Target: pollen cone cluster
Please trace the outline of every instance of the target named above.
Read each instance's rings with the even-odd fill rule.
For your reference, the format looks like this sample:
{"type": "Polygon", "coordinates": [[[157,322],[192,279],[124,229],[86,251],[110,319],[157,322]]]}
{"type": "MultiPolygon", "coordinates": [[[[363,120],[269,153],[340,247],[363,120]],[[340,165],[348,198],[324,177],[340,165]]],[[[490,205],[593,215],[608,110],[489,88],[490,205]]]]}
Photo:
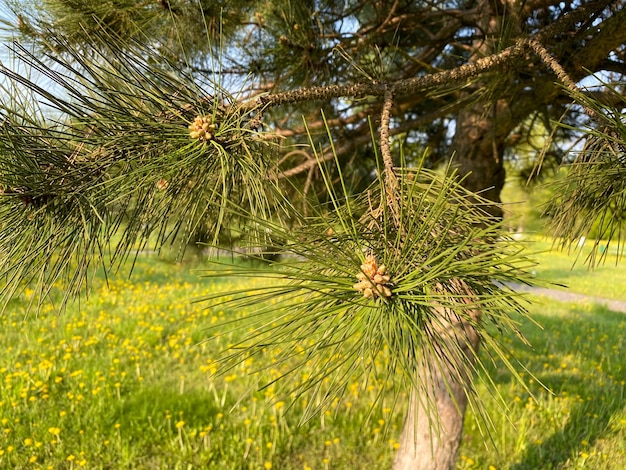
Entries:
{"type": "Polygon", "coordinates": [[[156,188],[161,191],[165,191],[168,187],[169,186],[169,182],[165,179],[164,178],[160,178],[156,183],[156,188]]]}
{"type": "Polygon", "coordinates": [[[189,132],[190,137],[202,141],[208,141],[213,139],[213,132],[217,126],[215,124],[209,116],[197,116],[193,122],[188,126],[189,132]]]}
{"type": "Polygon", "coordinates": [[[390,277],[386,272],[386,266],[381,264],[379,267],[375,255],[368,255],[361,267],[361,271],[356,276],[359,281],[353,286],[357,291],[362,292],[364,297],[375,299],[379,297],[389,298],[393,295],[390,289],[390,277]]]}

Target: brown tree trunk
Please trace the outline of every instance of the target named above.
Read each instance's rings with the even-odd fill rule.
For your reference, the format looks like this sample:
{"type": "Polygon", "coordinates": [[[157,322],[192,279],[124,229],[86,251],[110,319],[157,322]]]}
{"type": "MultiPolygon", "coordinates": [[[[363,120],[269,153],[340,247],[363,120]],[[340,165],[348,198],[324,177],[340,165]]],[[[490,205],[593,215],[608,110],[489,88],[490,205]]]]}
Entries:
{"type": "MultiPolygon", "coordinates": [[[[431,351],[424,354],[423,364],[410,395],[408,411],[400,440],[400,447],[393,466],[394,470],[452,470],[455,466],[463,429],[465,411],[468,401],[466,391],[470,389],[480,339],[473,325],[480,321],[480,312],[467,309],[462,316],[446,309],[438,308],[439,321],[431,336],[435,344],[431,351]]],[[[512,116],[510,104],[504,100],[494,100],[492,95],[485,100],[477,99],[474,105],[463,109],[456,117],[456,129],[452,144],[454,152],[453,164],[462,178],[466,188],[496,203],[501,202],[500,194],[505,182],[505,173],[503,160],[506,138],[514,128],[519,117],[512,116]]],[[[503,16],[516,12],[514,2],[509,0],[499,3],[488,0],[478,0],[477,11],[481,19],[481,25],[475,45],[476,54],[469,61],[489,55],[496,50],[498,33],[501,29],[503,16]]],[[[484,208],[497,218],[502,218],[502,211],[498,204],[484,208]]],[[[457,281],[470,302],[472,294],[462,281],[457,281]]],[[[517,27],[514,20],[509,26],[517,27]]]]}
{"type": "MultiPolygon", "coordinates": [[[[505,174],[503,158],[507,137],[516,125],[516,118],[512,117],[511,107],[508,101],[493,97],[499,88],[507,89],[508,84],[497,84],[497,78],[492,76],[492,84],[476,90],[476,102],[460,111],[456,117],[456,128],[452,144],[453,162],[458,170],[460,176],[465,178],[463,184],[467,189],[480,194],[485,198],[497,203],[501,202],[500,194],[505,182],[505,174]]],[[[521,35],[521,23],[518,16],[520,5],[514,0],[504,0],[500,2],[489,0],[478,0],[476,7],[479,27],[476,31],[476,38],[473,45],[474,54],[469,61],[474,61],[498,51],[502,31],[507,30],[521,35]]],[[[496,217],[502,217],[502,210],[495,205],[487,209],[496,217]]]]}
{"type": "MultiPolygon", "coordinates": [[[[440,325],[432,336],[439,345],[435,345],[434,351],[424,356],[424,367],[420,370],[418,380],[421,385],[413,388],[410,396],[409,407],[400,441],[400,448],[394,463],[394,470],[449,470],[454,468],[461,439],[467,400],[466,392],[471,386],[473,368],[480,340],[472,324],[480,320],[480,312],[469,311],[471,322],[443,309],[439,309],[440,325]]],[[[504,140],[514,126],[514,120],[509,116],[507,103],[498,103],[485,109],[486,105],[478,105],[459,114],[454,142],[456,150],[454,160],[465,187],[496,203],[500,202],[500,192],[504,184],[505,174],[503,163],[504,140]]],[[[484,208],[497,218],[502,217],[502,212],[498,204],[484,208]]],[[[465,288],[469,299],[472,294],[465,288]]]]}
{"type": "MultiPolygon", "coordinates": [[[[453,143],[454,150],[453,163],[460,176],[464,178],[463,185],[468,189],[496,203],[501,203],[500,194],[505,182],[505,171],[503,163],[503,158],[506,138],[513,128],[512,120],[509,113],[507,104],[502,102],[487,109],[480,107],[463,111],[457,117],[457,127],[453,143]]],[[[502,217],[502,210],[495,205],[487,209],[496,217],[502,217]]]]}
{"type": "Polygon", "coordinates": [[[454,468],[461,439],[467,399],[466,391],[470,386],[480,338],[471,324],[479,320],[480,312],[474,310],[469,312],[469,317],[464,319],[458,314],[445,309],[437,309],[440,324],[433,333],[434,343],[433,350],[422,358],[424,362],[410,396],[409,406],[400,440],[400,447],[393,465],[393,470],[450,470],[454,468]]]}

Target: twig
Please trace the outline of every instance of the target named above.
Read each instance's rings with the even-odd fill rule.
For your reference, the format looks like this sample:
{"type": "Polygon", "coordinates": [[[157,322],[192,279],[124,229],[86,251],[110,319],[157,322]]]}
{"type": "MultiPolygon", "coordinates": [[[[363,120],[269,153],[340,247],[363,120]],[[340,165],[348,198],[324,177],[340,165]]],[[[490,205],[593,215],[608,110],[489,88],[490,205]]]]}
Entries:
{"type": "MultiPolygon", "coordinates": [[[[560,64],[547,50],[540,42],[533,38],[525,40],[525,43],[557,77],[560,82],[567,88],[573,97],[579,97],[582,95],[582,91],[570,77],[560,64]]],[[[590,118],[597,120],[597,114],[595,111],[584,104],[584,100],[578,99],[579,103],[590,118]]]]}
{"type": "MultiPolygon", "coordinates": [[[[319,165],[318,160],[311,160],[308,154],[307,155],[308,160],[294,167],[284,171],[280,172],[279,177],[280,179],[292,177],[305,171],[311,170],[319,165]]],[[[334,157],[332,152],[325,152],[323,156],[320,158],[320,162],[326,162],[331,161],[334,157]]]]}
{"type": "Polygon", "coordinates": [[[380,147],[384,165],[385,167],[385,183],[388,194],[390,196],[394,194],[398,187],[398,183],[393,164],[390,145],[390,139],[389,130],[391,115],[391,110],[393,103],[393,96],[394,92],[392,87],[388,87],[385,91],[383,107],[381,112],[380,135],[380,147]]]}
{"type": "Polygon", "coordinates": [[[497,68],[512,61],[525,53],[526,47],[525,40],[520,40],[515,44],[497,54],[482,58],[470,64],[466,64],[453,69],[423,76],[389,82],[381,82],[375,81],[364,83],[357,83],[349,85],[332,85],[299,89],[287,92],[261,96],[248,104],[250,110],[266,109],[287,104],[319,100],[327,100],[335,98],[350,97],[383,96],[388,88],[392,87],[397,94],[414,93],[426,89],[461,81],[477,76],[497,68]]]}

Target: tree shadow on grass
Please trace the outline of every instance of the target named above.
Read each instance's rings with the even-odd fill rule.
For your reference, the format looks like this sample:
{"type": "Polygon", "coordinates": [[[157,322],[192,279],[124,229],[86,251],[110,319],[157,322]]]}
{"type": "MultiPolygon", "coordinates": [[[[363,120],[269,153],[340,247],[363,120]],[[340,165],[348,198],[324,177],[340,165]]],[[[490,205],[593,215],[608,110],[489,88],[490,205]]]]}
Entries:
{"type": "Polygon", "coordinates": [[[168,390],[163,386],[159,387],[147,387],[140,391],[136,391],[120,400],[117,406],[112,407],[110,411],[112,421],[136,427],[157,430],[165,428],[174,428],[176,421],[185,421],[188,425],[203,426],[216,422],[216,417],[222,408],[216,403],[213,397],[207,390],[187,390],[182,394],[175,390],[168,390]]]}
{"type": "Polygon", "coordinates": [[[602,395],[574,406],[565,425],[546,439],[529,446],[519,462],[514,463],[510,466],[510,470],[530,470],[558,468],[570,459],[583,452],[610,433],[610,421],[612,416],[623,409],[624,404],[619,391],[613,393],[607,392],[602,395]]]}
{"type": "MultiPolygon", "coordinates": [[[[599,352],[600,357],[609,358],[603,366],[609,369],[591,374],[573,374],[565,372],[541,372],[535,374],[541,383],[558,395],[568,397],[571,408],[565,424],[544,439],[528,445],[521,458],[510,466],[510,470],[531,470],[560,468],[569,460],[584,452],[611,433],[611,418],[624,409],[625,404],[624,383],[626,379],[626,371],[620,351],[621,347],[616,350],[599,352]]],[[[562,357],[577,353],[584,354],[588,351],[598,350],[599,339],[609,334],[618,335],[625,330],[626,315],[612,312],[601,306],[595,306],[591,309],[572,308],[573,319],[554,318],[548,315],[538,315],[534,317],[545,328],[539,337],[531,338],[531,343],[540,351],[540,343],[549,343],[544,351],[562,357]],[[555,332],[561,333],[557,339],[552,338],[555,332]]],[[[588,358],[598,363],[601,359],[588,358]]],[[[534,364],[533,369],[538,370],[538,364],[534,364]]],[[[543,358],[540,354],[535,360],[543,358]]]]}

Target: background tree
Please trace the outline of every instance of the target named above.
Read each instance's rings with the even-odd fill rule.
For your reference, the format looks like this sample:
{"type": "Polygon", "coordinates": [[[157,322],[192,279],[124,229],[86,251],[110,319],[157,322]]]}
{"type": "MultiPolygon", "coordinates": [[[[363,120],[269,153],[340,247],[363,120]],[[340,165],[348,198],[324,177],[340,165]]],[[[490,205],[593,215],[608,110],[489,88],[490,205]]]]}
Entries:
{"type": "MultiPolygon", "coordinates": [[[[480,340],[501,358],[506,356],[485,327],[486,320],[515,330],[505,311],[520,310],[513,293],[492,281],[526,280],[523,267],[500,240],[497,218],[507,149],[526,138],[538,119],[554,138],[566,139],[582,125],[599,127],[581,159],[610,165],[621,176],[623,130],[620,115],[625,35],[622,2],[468,2],[336,1],[223,3],[204,1],[107,2],[43,0],[32,5],[12,4],[23,45],[12,46],[18,58],[52,82],[56,88],[42,88],[25,74],[2,68],[12,86],[3,105],[2,191],[2,270],[8,281],[3,291],[7,299],[27,281],[38,281],[42,299],[56,281],[66,280],[68,297],[81,291],[96,260],[114,264],[157,233],[156,247],[182,233],[183,242],[202,230],[216,241],[223,233],[261,245],[279,240],[305,263],[273,271],[293,283],[261,295],[310,291],[308,322],[297,329],[287,320],[278,331],[268,327],[262,332],[295,341],[328,328],[328,310],[361,320],[319,341],[320,377],[306,388],[325,398],[340,395],[347,374],[320,359],[338,343],[354,357],[359,348],[375,355],[375,343],[391,346],[388,374],[402,372],[413,392],[397,468],[448,468],[453,464],[476,363],[476,351],[480,340]],[[436,165],[450,157],[467,191],[428,172],[405,168],[436,165]],[[377,337],[366,319],[383,312],[399,326],[377,337]],[[599,71],[610,83],[598,89],[582,91],[575,83],[599,71]],[[334,375],[336,388],[317,387],[321,377],[334,375]],[[351,343],[356,333],[370,333],[368,343],[351,343]],[[575,127],[553,125],[553,118],[575,127]]],[[[611,199],[611,214],[618,214],[623,190],[614,182],[609,191],[591,182],[582,201],[611,199]]],[[[562,220],[598,207],[571,203],[562,220]]],[[[565,234],[583,233],[587,226],[559,223],[565,234]]],[[[368,373],[367,365],[346,361],[347,371],[368,373]]],[[[577,194],[580,184],[563,194],[577,194]]]]}
{"type": "MultiPolygon", "coordinates": [[[[191,73],[217,75],[225,85],[237,84],[247,96],[260,92],[278,93],[301,87],[408,79],[457,67],[499,52],[532,34],[575,83],[601,71],[613,82],[620,84],[626,35],[622,26],[626,14],[618,1],[555,2],[498,2],[489,0],[446,2],[382,1],[238,2],[236,7],[212,1],[137,2],[126,0],[112,2],[74,2],[46,0],[29,9],[17,2],[20,30],[44,48],[51,31],[63,32],[72,45],[93,43],[93,29],[102,28],[124,40],[149,40],[158,51],[191,73]]],[[[480,191],[496,202],[505,178],[503,166],[507,148],[527,137],[530,123],[539,122],[563,140],[570,134],[563,128],[556,129],[551,121],[565,119],[572,124],[581,114],[569,108],[572,99],[563,91],[554,74],[536,55],[528,60],[520,58],[479,77],[468,77],[398,95],[391,112],[394,122],[392,135],[409,144],[411,154],[419,157],[427,146],[430,165],[454,155],[461,174],[471,173],[464,183],[471,191],[480,191]]],[[[371,98],[351,99],[346,96],[323,100],[328,123],[338,144],[335,150],[350,182],[358,189],[370,183],[374,164],[367,117],[381,114],[381,99],[371,98]]],[[[308,142],[300,117],[305,112],[309,130],[317,139],[325,139],[324,125],[316,112],[322,103],[309,100],[305,103],[293,103],[265,116],[264,125],[285,142],[280,177],[299,177],[309,189],[321,184],[316,163],[309,152],[293,152],[292,142],[308,142]]],[[[332,163],[332,156],[328,146],[323,157],[332,163]]]]}

